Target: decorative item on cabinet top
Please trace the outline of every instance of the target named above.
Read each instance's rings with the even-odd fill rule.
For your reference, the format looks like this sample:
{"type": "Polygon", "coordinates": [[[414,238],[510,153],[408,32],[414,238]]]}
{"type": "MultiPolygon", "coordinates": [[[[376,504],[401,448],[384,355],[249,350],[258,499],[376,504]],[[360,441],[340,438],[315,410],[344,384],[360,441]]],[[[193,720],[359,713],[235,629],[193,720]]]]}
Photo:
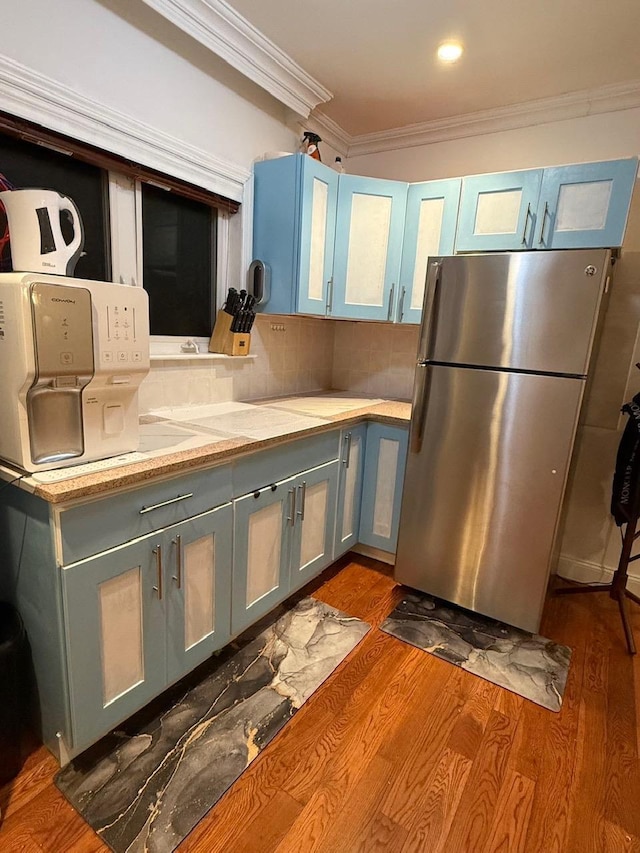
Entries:
{"type": "Polygon", "coordinates": [[[427,257],[458,252],[621,246],[637,169],[637,158],[409,184],[340,173],[301,154],[254,164],[254,253],[271,271],[271,292],[259,308],[268,313],[298,313],[331,317],[420,323],[427,257]]]}

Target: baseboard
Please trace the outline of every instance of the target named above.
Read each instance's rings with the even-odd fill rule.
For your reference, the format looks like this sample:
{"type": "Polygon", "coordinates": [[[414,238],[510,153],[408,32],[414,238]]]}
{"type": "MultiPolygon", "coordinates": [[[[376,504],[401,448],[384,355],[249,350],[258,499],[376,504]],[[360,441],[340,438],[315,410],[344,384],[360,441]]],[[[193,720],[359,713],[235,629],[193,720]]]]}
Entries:
{"type": "Polygon", "coordinates": [[[351,549],[355,553],[380,561],[392,566],[395,566],[395,553],[386,552],[374,547],[359,543],[351,549]]]}
{"type": "MultiPolygon", "coordinates": [[[[561,577],[583,583],[609,583],[613,576],[613,570],[598,564],[587,561],[583,561],[563,556],[559,557],[556,574],[561,577]]],[[[630,574],[627,586],[629,590],[640,596],[640,576],[634,574],[630,574]]]]}

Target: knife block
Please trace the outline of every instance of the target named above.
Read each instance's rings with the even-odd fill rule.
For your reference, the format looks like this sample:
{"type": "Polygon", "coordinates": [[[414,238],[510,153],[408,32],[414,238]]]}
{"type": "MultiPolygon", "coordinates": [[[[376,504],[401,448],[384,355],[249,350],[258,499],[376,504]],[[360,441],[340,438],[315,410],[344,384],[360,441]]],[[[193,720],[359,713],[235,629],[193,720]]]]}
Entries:
{"type": "Polygon", "coordinates": [[[251,337],[250,333],[240,333],[231,331],[231,326],[233,319],[232,315],[228,314],[223,310],[219,310],[217,316],[215,325],[210,340],[208,348],[210,352],[222,353],[231,356],[235,356],[248,355],[250,351],[250,341],[251,337]]]}

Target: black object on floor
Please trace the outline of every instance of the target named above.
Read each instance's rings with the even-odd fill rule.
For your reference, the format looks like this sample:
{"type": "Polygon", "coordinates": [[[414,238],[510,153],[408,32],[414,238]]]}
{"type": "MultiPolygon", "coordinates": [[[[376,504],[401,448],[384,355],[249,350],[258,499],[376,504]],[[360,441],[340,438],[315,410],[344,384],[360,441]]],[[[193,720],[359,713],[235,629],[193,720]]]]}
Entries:
{"type": "Polygon", "coordinates": [[[414,593],[406,596],[381,626],[382,630],[437,657],[553,711],[560,711],[570,662],[571,649],[540,636],[472,612],[424,594],[414,593]]]}
{"type": "Polygon", "coordinates": [[[24,665],[25,632],[23,623],[19,613],[8,603],[0,601],[0,780],[0,784],[4,784],[16,776],[21,766],[20,738],[21,730],[21,722],[24,714],[21,672],[24,665]]]}
{"type": "Polygon", "coordinates": [[[147,853],[171,853],[292,716],[365,636],[371,626],[312,598],[304,598],[286,612],[281,609],[274,622],[225,656],[216,668],[172,704],[143,725],[124,727],[109,738],[108,748],[97,760],[86,753],[58,773],[54,783],[115,853],[143,850],[147,853]]]}

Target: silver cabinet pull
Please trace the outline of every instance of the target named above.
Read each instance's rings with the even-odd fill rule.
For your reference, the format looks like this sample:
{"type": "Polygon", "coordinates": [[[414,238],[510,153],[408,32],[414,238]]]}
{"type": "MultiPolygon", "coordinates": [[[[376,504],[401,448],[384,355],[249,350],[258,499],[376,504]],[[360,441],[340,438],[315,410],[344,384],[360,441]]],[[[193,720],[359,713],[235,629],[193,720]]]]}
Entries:
{"type": "Polygon", "coordinates": [[[398,318],[397,322],[402,322],[404,314],[404,302],[406,289],[404,285],[401,288],[399,302],[398,318]]]}
{"type": "Polygon", "coordinates": [[[526,246],[527,240],[527,228],[529,220],[531,216],[531,207],[530,202],[527,206],[521,243],[526,246]]]}
{"type": "Polygon", "coordinates": [[[298,510],[296,514],[299,516],[301,521],[304,521],[305,514],[306,496],[306,481],[303,481],[302,485],[298,487],[301,492],[300,510],[298,510]]]}
{"type": "Polygon", "coordinates": [[[327,290],[326,313],[329,314],[332,312],[333,290],[333,276],[328,279],[327,285],[327,290]]]}
{"type": "Polygon", "coordinates": [[[540,245],[544,245],[544,232],[547,218],[549,215],[549,211],[548,202],[545,202],[544,209],[541,226],[540,235],[538,243],[540,245]]]}
{"type": "Polygon", "coordinates": [[[152,511],[193,497],[193,493],[187,493],[189,494],[179,495],[174,498],[152,505],[148,506],[144,506],[139,510],[139,514],[145,514],[152,511]]]}
{"type": "Polygon", "coordinates": [[[350,464],[351,447],[352,437],[352,432],[345,433],[344,439],[346,447],[346,453],[342,461],[346,468],[348,469],[350,464]]]}
{"type": "Polygon", "coordinates": [[[387,320],[390,321],[392,317],[392,313],[393,299],[395,288],[395,282],[392,282],[391,289],[389,295],[389,299],[387,316],[387,320]]]}
{"type": "Polygon", "coordinates": [[[172,576],[172,578],[176,583],[179,590],[182,586],[183,562],[183,556],[181,535],[177,534],[173,539],[172,542],[176,547],[176,555],[177,575],[172,576]]]}
{"type": "Polygon", "coordinates": [[[157,586],[153,586],[153,590],[158,593],[158,600],[162,600],[163,596],[163,579],[162,556],[162,545],[157,545],[152,551],[156,558],[157,580],[157,586]]]}
{"type": "Polygon", "coordinates": [[[292,527],[295,523],[296,507],[296,488],[292,488],[288,490],[289,498],[289,514],[287,517],[287,521],[292,527]]]}

